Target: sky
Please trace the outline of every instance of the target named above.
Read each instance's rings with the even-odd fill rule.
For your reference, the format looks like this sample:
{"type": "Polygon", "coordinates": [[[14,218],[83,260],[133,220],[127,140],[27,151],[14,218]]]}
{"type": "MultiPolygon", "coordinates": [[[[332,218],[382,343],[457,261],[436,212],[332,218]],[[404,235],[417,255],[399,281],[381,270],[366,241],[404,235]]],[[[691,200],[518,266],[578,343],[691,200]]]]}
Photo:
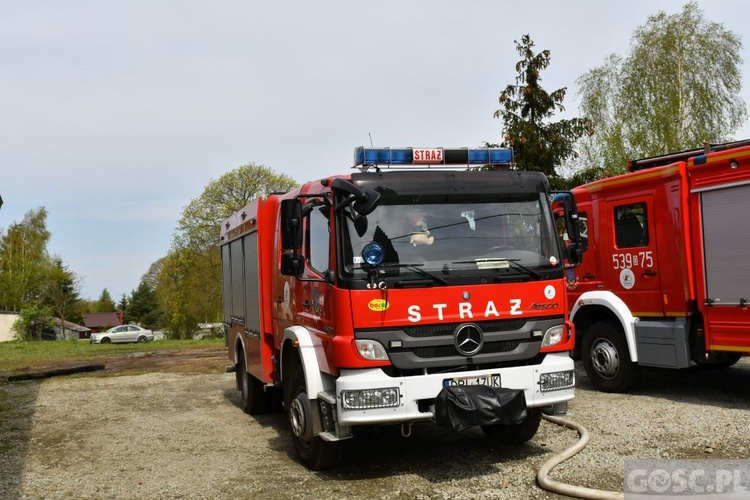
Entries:
{"type": "MultiPolygon", "coordinates": [[[[577,79],[613,53],[627,55],[633,31],[656,12],[679,13],[685,0],[586,0],[515,2],[499,0],[317,1],[195,0],[65,0],[0,0],[0,197],[0,230],[4,231],[31,210],[44,206],[48,212],[49,252],[60,257],[82,280],[81,297],[95,301],[105,288],[116,301],[135,290],[151,264],[167,254],[183,208],[213,180],[243,164],[259,163],[302,182],[349,171],[355,146],[475,147],[500,140],[501,121],[493,117],[501,90],[515,80],[515,41],[528,32],[537,50],[550,49],[552,59],[540,82],[547,92],[567,86],[566,111],[556,119],[577,116],[577,79]]],[[[699,0],[704,16],[743,38],[743,98],[750,106],[750,42],[747,24],[750,5],[742,0],[699,0]]],[[[747,124],[734,138],[750,138],[747,124]]]]}

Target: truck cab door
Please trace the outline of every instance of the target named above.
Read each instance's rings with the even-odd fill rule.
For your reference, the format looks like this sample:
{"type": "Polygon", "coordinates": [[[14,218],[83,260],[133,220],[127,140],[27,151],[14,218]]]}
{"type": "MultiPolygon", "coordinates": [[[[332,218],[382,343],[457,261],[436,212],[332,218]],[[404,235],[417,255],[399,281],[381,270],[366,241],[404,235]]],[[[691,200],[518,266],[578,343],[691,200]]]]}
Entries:
{"type": "Polygon", "coordinates": [[[609,256],[604,263],[605,284],[626,303],[634,316],[663,316],[664,310],[660,282],[654,202],[651,194],[642,196],[625,198],[606,203],[604,216],[609,220],[609,256]]]}
{"type": "Polygon", "coordinates": [[[333,333],[332,299],[331,295],[332,287],[325,279],[326,273],[330,267],[332,229],[330,223],[332,208],[327,204],[314,208],[305,219],[305,226],[303,250],[306,265],[301,280],[296,280],[294,287],[294,294],[296,322],[308,328],[312,332],[324,338],[333,333]]]}

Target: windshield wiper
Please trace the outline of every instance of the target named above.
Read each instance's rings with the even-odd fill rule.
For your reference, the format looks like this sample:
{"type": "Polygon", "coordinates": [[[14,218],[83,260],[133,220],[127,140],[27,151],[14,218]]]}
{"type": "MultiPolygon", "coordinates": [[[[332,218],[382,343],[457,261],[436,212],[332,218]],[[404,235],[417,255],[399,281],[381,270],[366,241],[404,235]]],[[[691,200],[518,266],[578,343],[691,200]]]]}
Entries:
{"type": "Polygon", "coordinates": [[[531,269],[519,263],[519,259],[493,258],[481,258],[481,259],[453,262],[453,264],[475,264],[478,266],[482,263],[498,263],[502,264],[506,263],[523,272],[529,276],[539,280],[543,280],[543,276],[531,269]]]}
{"type": "Polygon", "coordinates": [[[416,264],[389,264],[381,264],[376,267],[381,268],[404,268],[428,278],[437,283],[444,285],[449,285],[448,281],[441,277],[428,272],[419,268],[425,264],[418,263],[416,264]]]}

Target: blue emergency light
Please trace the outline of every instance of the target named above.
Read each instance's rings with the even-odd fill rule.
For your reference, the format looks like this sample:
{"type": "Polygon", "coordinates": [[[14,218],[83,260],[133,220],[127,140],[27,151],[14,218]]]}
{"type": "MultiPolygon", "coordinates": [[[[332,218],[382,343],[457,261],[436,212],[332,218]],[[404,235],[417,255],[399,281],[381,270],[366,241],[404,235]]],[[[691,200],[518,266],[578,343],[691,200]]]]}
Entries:
{"type": "Polygon", "coordinates": [[[419,165],[449,166],[454,165],[510,165],[513,161],[513,152],[511,148],[477,148],[473,149],[467,148],[450,149],[442,148],[379,148],[357,147],[354,152],[354,166],[381,165],[406,166],[419,165]]]}

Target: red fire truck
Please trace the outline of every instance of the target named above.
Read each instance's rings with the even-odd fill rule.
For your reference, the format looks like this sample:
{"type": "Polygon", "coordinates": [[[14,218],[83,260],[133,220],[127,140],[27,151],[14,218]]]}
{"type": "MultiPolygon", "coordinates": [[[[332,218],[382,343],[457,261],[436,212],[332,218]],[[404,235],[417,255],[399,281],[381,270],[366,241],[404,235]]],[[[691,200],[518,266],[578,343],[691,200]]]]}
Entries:
{"type": "Polygon", "coordinates": [[[750,245],[750,234],[745,216],[750,212],[750,141],[707,146],[700,149],[629,162],[627,174],[586,184],[572,190],[579,210],[584,261],[579,268],[567,270],[566,278],[571,314],[577,333],[576,355],[581,357],[588,376],[598,389],[609,392],[623,392],[635,386],[641,366],[681,369],[696,364],[728,367],[737,362],[741,355],[750,353],[750,313],[747,302],[750,295],[750,269],[743,253],[750,245]]]}
{"type": "MultiPolygon", "coordinates": [[[[574,365],[569,353],[575,343],[573,330],[566,317],[563,259],[576,260],[575,250],[563,257],[550,206],[548,181],[542,173],[511,170],[513,155],[511,149],[356,148],[354,173],[310,182],[290,192],[254,200],[223,222],[221,236],[224,322],[229,353],[246,413],[253,414],[271,410],[282,402],[292,429],[295,449],[301,462],[313,470],[334,466],[342,458],[342,442],[364,425],[397,424],[408,437],[412,423],[433,421],[456,430],[477,425],[499,442],[519,444],[532,438],[539,425],[542,409],[563,413],[574,394],[574,365]]],[[[566,197],[569,234],[577,235],[577,220],[572,196],[566,197]]]]}

